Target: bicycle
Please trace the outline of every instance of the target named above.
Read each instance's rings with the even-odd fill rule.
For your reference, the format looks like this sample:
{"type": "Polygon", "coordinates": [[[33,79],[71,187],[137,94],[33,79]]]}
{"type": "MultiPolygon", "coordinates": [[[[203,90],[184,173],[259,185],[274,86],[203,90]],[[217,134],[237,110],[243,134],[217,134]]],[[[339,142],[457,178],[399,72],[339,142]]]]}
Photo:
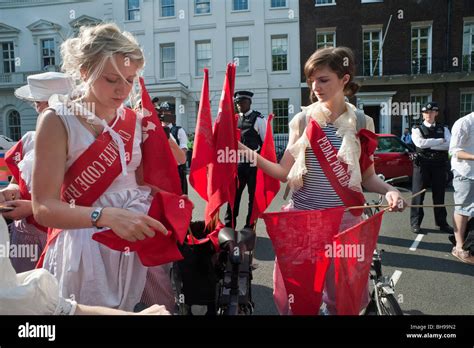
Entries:
{"type": "MultiPolygon", "coordinates": [[[[383,275],[382,268],[382,254],[385,249],[375,249],[373,255],[370,273],[370,301],[365,310],[365,315],[371,315],[373,312],[376,315],[403,315],[403,312],[395,296],[395,286],[392,279],[388,276],[383,275]]],[[[387,183],[392,184],[406,182],[409,180],[408,176],[397,177],[387,180],[381,175],[378,175],[387,183]]],[[[367,217],[371,217],[380,211],[379,207],[374,208],[365,208],[364,213],[367,217]]],[[[372,202],[371,205],[380,205],[384,199],[383,195],[379,195],[378,200],[372,202]]],[[[396,187],[399,191],[406,192],[411,192],[403,187],[396,187]]]]}
{"type": "Polygon", "coordinates": [[[205,238],[209,232],[205,230],[203,221],[191,223],[190,230],[194,238],[198,238],[196,244],[188,242],[180,247],[184,260],[173,263],[171,277],[176,298],[177,314],[182,315],[193,315],[193,306],[203,306],[207,307],[206,315],[252,315],[254,308],[252,297],[251,286],[253,266],[253,251],[255,247],[256,239],[255,229],[247,228],[237,231],[228,227],[224,227],[218,232],[219,252],[215,251],[213,244],[205,238]]]}

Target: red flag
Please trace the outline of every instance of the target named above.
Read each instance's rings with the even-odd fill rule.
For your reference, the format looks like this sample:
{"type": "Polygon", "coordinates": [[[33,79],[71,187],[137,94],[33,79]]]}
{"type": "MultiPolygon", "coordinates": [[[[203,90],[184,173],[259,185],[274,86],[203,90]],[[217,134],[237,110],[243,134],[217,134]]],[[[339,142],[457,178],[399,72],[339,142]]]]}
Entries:
{"type": "Polygon", "coordinates": [[[208,69],[205,68],[200,102],[195,133],[192,159],[189,177],[190,184],[203,199],[208,201],[208,195],[207,191],[208,187],[208,179],[207,174],[209,164],[213,162],[215,155],[213,140],[211,110],[210,105],[209,92],[208,69]]]}
{"type": "Polygon", "coordinates": [[[157,230],[153,238],[147,238],[141,241],[133,242],[128,241],[119,237],[111,230],[95,233],[92,238],[112,249],[123,252],[123,251],[136,252],[144,266],[150,267],[180,260],[183,258],[177,247],[177,242],[183,244],[192,216],[193,203],[186,197],[180,196],[163,191],[156,193],[149,210],[148,215],[162,223],[169,232],[167,237],[157,230]]]}
{"type": "Polygon", "coordinates": [[[235,64],[228,64],[221,97],[218,114],[213,131],[216,156],[209,167],[208,196],[208,202],[205,215],[206,225],[210,222],[215,215],[219,213],[219,208],[228,201],[233,209],[236,187],[237,165],[237,149],[236,120],[234,116],[233,89],[235,77],[235,64]]]}
{"type": "Polygon", "coordinates": [[[157,187],[162,190],[180,195],[182,194],[181,184],[176,161],[173,155],[166,135],[145,86],[143,78],[140,77],[142,112],[143,113],[142,124],[143,139],[142,148],[142,155],[145,160],[143,162],[143,171],[144,179],[146,183],[157,187]]]}
{"type": "MultiPolygon", "coordinates": [[[[261,169],[257,169],[256,184],[254,203],[252,210],[252,215],[250,221],[252,223],[264,212],[278,192],[280,188],[280,181],[264,173],[261,169]]],[[[271,122],[274,116],[272,114],[268,116],[265,138],[261,150],[261,156],[270,161],[276,163],[277,161],[271,122]]]]}
{"type": "Polygon", "coordinates": [[[377,238],[379,233],[384,211],[383,211],[335,236],[332,249],[335,269],[336,295],[336,306],[338,315],[359,315],[360,309],[364,290],[367,286],[368,278],[373,252],[376,246],[377,238]]]}
{"type": "Polygon", "coordinates": [[[317,315],[320,307],[325,278],[330,261],[325,252],[326,247],[331,244],[334,236],[338,232],[344,211],[344,207],[320,210],[267,213],[261,215],[265,222],[268,234],[272,242],[281,272],[288,297],[288,301],[293,315],[317,315]]]}

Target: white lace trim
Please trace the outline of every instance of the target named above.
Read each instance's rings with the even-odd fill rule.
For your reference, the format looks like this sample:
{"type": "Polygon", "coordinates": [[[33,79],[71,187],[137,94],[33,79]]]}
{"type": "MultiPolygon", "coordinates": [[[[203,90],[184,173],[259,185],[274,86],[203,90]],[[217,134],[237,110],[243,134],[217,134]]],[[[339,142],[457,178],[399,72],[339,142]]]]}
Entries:
{"type": "MultiPolygon", "coordinates": [[[[354,111],[356,107],[346,102],[346,111],[338,117],[334,124],[337,129],[336,135],[342,138],[342,143],[337,155],[337,158],[342,162],[346,163],[348,167],[348,173],[350,177],[349,184],[349,188],[358,192],[362,192],[361,183],[362,179],[359,161],[361,150],[360,141],[356,135],[357,119],[354,111]]],[[[289,184],[292,189],[297,190],[303,186],[303,177],[308,171],[306,166],[305,157],[306,148],[311,147],[305,128],[302,134],[299,134],[299,118],[296,118],[289,123],[290,133],[298,134],[299,138],[292,144],[289,144],[288,150],[294,158],[295,162],[288,175],[289,184]]],[[[301,117],[311,117],[322,127],[327,126],[331,112],[323,104],[316,102],[307,107],[302,107],[302,113],[301,117]]]]}
{"type": "MultiPolygon", "coordinates": [[[[79,116],[86,120],[86,122],[90,124],[103,126],[103,133],[107,132],[111,135],[112,139],[118,146],[120,162],[121,162],[122,173],[123,177],[128,175],[127,171],[125,147],[122,139],[119,134],[110,127],[105,120],[101,119],[79,103],[76,102],[69,99],[68,96],[56,94],[50,97],[48,102],[50,107],[55,108],[60,104],[65,112],[67,109],[70,114],[75,114],[70,110],[79,110],[79,116]]],[[[122,104],[117,110],[117,118],[125,119],[125,110],[122,104]]]]}

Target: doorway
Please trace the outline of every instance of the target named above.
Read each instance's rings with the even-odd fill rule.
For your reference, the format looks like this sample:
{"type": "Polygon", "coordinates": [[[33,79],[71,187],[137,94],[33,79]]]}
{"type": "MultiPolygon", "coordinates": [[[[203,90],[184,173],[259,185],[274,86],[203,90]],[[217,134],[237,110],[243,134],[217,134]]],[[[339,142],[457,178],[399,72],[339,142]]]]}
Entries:
{"type": "Polygon", "coordinates": [[[364,110],[365,114],[373,118],[375,130],[375,133],[380,133],[380,112],[381,108],[380,105],[364,105],[364,110]]]}

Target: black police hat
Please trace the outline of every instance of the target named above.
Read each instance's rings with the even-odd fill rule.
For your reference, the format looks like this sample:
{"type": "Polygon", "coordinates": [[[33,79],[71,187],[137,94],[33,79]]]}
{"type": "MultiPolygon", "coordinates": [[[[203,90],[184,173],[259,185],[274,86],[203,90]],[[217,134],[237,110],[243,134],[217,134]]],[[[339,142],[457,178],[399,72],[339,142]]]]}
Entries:
{"type": "Polygon", "coordinates": [[[421,110],[422,112],[433,111],[439,111],[439,108],[437,103],[435,102],[428,102],[427,104],[423,106],[421,110]]]}
{"type": "Polygon", "coordinates": [[[254,94],[252,92],[246,91],[238,91],[234,93],[234,101],[237,102],[243,99],[248,99],[251,101],[254,94]]]}

